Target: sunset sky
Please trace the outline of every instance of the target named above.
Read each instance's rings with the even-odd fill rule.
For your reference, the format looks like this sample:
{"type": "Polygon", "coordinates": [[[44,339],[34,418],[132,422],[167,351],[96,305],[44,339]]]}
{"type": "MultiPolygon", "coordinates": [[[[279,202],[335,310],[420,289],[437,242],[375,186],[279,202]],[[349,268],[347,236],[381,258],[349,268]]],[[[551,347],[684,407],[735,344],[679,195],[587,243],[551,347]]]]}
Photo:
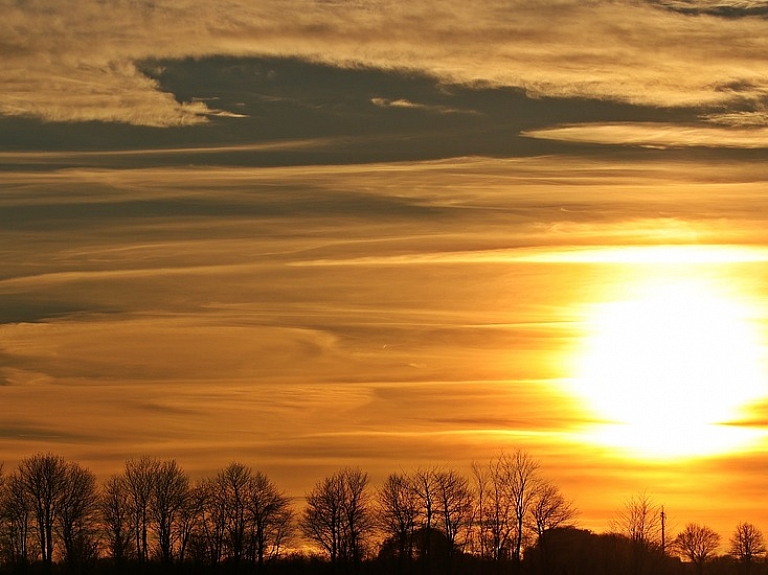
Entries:
{"type": "Polygon", "coordinates": [[[580,511],[578,524],[600,532],[630,496],[643,491],[666,508],[672,530],[700,521],[728,536],[741,520],[768,526],[768,0],[443,0],[0,0],[0,456],[9,470],[24,456],[49,451],[87,465],[104,478],[137,455],[174,458],[195,478],[237,460],[262,470],[296,498],[342,465],[360,465],[376,484],[390,472],[447,464],[468,474],[470,464],[519,447],[528,450],[580,511]]]}

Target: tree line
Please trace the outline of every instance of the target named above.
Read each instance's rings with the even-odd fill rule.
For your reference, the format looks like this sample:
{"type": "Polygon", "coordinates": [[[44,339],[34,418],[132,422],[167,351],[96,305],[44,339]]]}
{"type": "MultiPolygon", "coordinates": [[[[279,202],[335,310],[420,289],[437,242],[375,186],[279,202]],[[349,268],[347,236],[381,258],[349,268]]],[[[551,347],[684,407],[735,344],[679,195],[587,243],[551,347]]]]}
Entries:
{"type": "Polygon", "coordinates": [[[705,526],[690,524],[667,544],[663,510],[644,496],[634,496],[616,516],[606,534],[595,534],[574,525],[576,511],[557,486],[542,475],[539,462],[523,450],[498,454],[487,463],[474,463],[468,476],[450,468],[434,466],[392,473],[376,488],[360,468],[346,467],[318,481],[301,502],[292,500],[268,476],[241,463],[231,463],[213,475],[193,482],[176,461],[144,457],[126,460],[123,470],[99,484],[94,473],[77,463],[47,452],[25,457],[12,472],[0,473],[0,573],[64,572],[79,573],[302,573],[452,575],[459,573],[557,575],[597,575],[695,572],[701,575],[706,567],[715,572],[756,575],[766,551],[761,531],[746,522],[736,528],[730,542],[730,560],[715,555],[720,546],[719,535],[705,526]]]}

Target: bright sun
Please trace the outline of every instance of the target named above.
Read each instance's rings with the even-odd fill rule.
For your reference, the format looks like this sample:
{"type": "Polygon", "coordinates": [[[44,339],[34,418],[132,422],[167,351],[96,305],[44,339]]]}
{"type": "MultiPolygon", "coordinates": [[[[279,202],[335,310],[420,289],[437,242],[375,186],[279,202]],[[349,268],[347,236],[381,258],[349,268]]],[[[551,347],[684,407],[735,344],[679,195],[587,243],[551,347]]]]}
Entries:
{"type": "Polygon", "coordinates": [[[743,448],[756,438],[756,430],[728,423],[744,418],[743,408],[767,394],[762,344],[747,307],[717,291],[705,282],[677,280],[646,285],[630,299],[596,305],[588,314],[586,335],[575,370],[574,390],[601,423],[591,428],[589,439],[646,457],[672,457],[709,455],[743,448]]]}

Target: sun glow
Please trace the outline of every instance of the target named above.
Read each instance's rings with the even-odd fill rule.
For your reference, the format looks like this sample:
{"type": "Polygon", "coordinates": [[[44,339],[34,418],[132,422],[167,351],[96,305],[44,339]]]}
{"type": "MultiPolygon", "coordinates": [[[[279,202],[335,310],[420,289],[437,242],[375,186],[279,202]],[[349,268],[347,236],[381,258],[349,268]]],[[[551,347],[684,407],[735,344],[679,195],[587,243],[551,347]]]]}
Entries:
{"type": "Polygon", "coordinates": [[[587,314],[586,335],[576,363],[574,389],[597,422],[587,433],[589,440],[644,457],[678,457],[710,455],[743,449],[763,435],[759,430],[734,423],[744,419],[747,406],[768,395],[768,380],[764,366],[763,347],[749,306],[705,280],[649,281],[633,292],[632,298],[597,304],[587,314]]]}

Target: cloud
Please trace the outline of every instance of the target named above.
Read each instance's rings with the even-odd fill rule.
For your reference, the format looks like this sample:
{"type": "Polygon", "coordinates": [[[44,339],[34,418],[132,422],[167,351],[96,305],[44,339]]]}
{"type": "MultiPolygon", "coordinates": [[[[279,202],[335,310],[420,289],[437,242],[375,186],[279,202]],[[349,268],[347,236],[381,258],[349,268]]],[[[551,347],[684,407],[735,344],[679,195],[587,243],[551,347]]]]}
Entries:
{"type": "MultiPolygon", "coordinates": [[[[88,0],[67,6],[53,0],[20,3],[3,0],[0,36],[3,40],[4,66],[0,74],[0,114],[30,116],[50,121],[109,121],[151,126],[179,126],[203,123],[212,114],[220,114],[194,94],[175,95],[162,91],[156,81],[139,71],[140,63],[150,59],[198,57],[210,55],[264,55],[299,58],[347,67],[366,66],[389,70],[419,70],[448,83],[521,87],[532,95],[602,99],[662,106],[719,106],[730,101],[757,102],[768,92],[768,66],[762,57],[764,32],[762,20],[692,19],[673,10],[658,10],[655,5],[625,1],[603,3],[562,0],[547,2],[485,0],[470,4],[449,0],[436,8],[433,2],[422,0],[406,4],[387,0],[375,3],[340,3],[266,0],[257,4],[240,0],[227,3],[181,1],[144,3],[88,0]],[[717,86],[749,86],[737,95],[724,95],[717,86]]],[[[733,4],[733,11],[751,13],[761,9],[758,3],[733,4]]]]}
{"type": "Polygon", "coordinates": [[[669,10],[691,15],[702,15],[702,14],[732,18],[736,18],[752,16],[768,16],[768,3],[764,0],[647,0],[652,4],[658,5],[669,10]]]}
{"type": "Polygon", "coordinates": [[[458,113],[463,113],[474,114],[478,112],[470,110],[463,110],[441,105],[434,105],[415,103],[407,99],[398,99],[392,100],[384,98],[376,97],[370,100],[375,105],[382,108],[398,108],[422,110],[430,112],[445,114],[458,113]]]}
{"type": "Polygon", "coordinates": [[[661,148],[703,147],[718,148],[754,149],[768,148],[768,128],[761,127],[746,127],[750,121],[756,122],[764,120],[764,115],[727,114],[710,117],[713,121],[740,125],[737,127],[694,126],[665,123],[620,123],[602,124],[598,123],[567,125],[526,131],[522,134],[529,137],[567,142],[661,148]]]}
{"type": "MultiPolygon", "coordinates": [[[[120,150],[76,151],[59,151],[31,152],[0,151],[0,159],[20,165],[49,165],[53,163],[66,162],[71,165],[86,161],[96,161],[101,160],[105,162],[110,159],[119,158],[138,160],[144,157],[163,158],[186,155],[210,156],[237,153],[287,151],[297,151],[327,148],[339,141],[332,138],[312,138],[297,140],[284,140],[234,145],[169,147],[161,148],[143,147],[138,149],[120,150]]],[[[223,112],[210,114],[233,117],[247,117],[244,115],[237,115],[223,112]]]]}
{"type": "Polygon", "coordinates": [[[763,128],[768,126],[768,113],[764,111],[733,111],[735,112],[712,114],[708,114],[703,117],[706,121],[716,124],[737,128],[763,128]]]}

